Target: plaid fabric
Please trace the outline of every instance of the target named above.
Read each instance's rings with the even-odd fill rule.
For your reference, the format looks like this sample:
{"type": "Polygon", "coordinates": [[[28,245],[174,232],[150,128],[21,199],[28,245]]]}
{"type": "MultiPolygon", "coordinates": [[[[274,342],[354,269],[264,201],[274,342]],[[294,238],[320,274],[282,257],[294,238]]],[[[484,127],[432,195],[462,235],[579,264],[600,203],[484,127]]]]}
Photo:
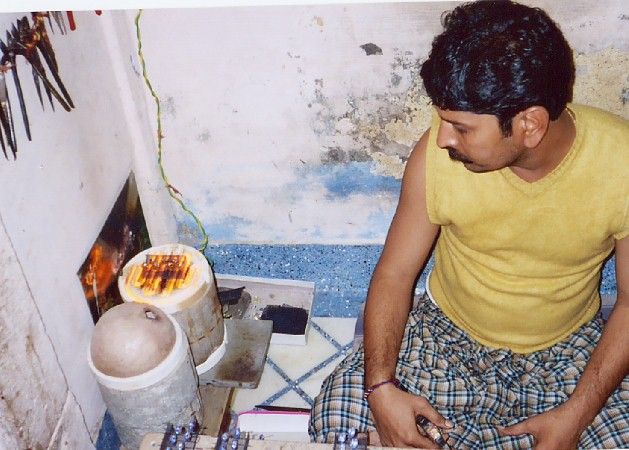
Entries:
{"type": "MultiPolygon", "coordinates": [[[[401,383],[409,392],[427,398],[438,411],[456,425],[449,433],[449,444],[456,449],[519,448],[533,448],[533,438],[529,435],[514,437],[499,437],[496,427],[511,425],[563,403],[573,391],[594,347],[599,340],[602,329],[602,319],[598,316],[567,339],[550,348],[527,355],[516,354],[506,349],[491,349],[478,344],[446,318],[425,295],[410,313],[400,350],[396,374],[401,383]]],[[[347,356],[325,381],[312,409],[309,430],[312,440],[324,443],[328,433],[347,431],[351,426],[363,432],[376,429],[367,404],[363,398],[364,354],[362,345],[357,351],[347,356]]],[[[616,448],[629,446],[629,376],[627,376],[580,439],[579,448],[616,448]]]]}

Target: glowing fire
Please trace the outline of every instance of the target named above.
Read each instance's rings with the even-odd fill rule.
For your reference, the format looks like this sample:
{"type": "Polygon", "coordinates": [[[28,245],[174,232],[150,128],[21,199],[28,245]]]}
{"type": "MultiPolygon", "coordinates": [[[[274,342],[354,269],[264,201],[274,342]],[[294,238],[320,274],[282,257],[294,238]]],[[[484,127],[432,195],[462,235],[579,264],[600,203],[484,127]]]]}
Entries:
{"type": "Polygon", "coordinates": [[[116,257],[117,250],[101,241],[96,243],[92,248],[88,257],[89,264],[81,279],[81,280],[87,300],[92,300],[101,296],[105,293],[114,280],[120,266],[116,257]]]}
{"type": "Polygon", "coordinates": [[[125,280],[126,284],[142,290],[143,294],[147,296],[160,294],[167,295],[175,289],[180,289],[188,286],[195,272],[190,255],[185,253],[181,255],[165,254],[146,255],[145,263],[132,265],[128,274],[125,280]]]}

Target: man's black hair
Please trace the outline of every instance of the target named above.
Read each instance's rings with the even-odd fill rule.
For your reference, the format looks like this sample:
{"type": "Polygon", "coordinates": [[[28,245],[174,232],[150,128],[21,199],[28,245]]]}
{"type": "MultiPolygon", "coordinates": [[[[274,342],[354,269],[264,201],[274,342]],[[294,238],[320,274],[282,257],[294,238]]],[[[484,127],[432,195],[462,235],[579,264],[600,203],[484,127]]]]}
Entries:
{"type": "Polygon", "coordinates": [[[429,57],[423,64],[420,72],[426,90],[434,105],[442,109],[496,115],[504,136],[510,135],[512,119],[517,113],[535,105],[546,107],[551,120],[557,119],[571,99],[575,72],[572,50],[556,23],[542,9],[530,7],[506,0],[481,0],[459,6],[442,17],[444,31],[434,39],[429,57]]]}

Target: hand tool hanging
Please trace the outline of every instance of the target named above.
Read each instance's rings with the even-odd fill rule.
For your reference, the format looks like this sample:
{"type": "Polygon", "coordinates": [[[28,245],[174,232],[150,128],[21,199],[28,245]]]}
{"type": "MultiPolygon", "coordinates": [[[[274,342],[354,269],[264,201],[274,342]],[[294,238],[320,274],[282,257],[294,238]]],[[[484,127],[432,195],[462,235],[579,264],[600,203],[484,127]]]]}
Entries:
{"type": "MultiPolygon", "coordinates": [[[[11,150],[15,159],[17,150],[11,106],[4,77],[5,72],[11,71],[17,94],[27,139],[31,140],[31,130],[22,88],[17,69],[17,56],[21,56],[31,65],[34,83],[42,108],[44,108],[41,87],[43,87],[53,110],[54,110],[53,96],[66,111],[71,111],[74,105],[70,96],[60,77],[58,64],[44,23],[47,17],[52,31],[51,13],[32,13],[33,23],[32,27],[26,16],[18,20],[6,34],[6,43],[0,39],[0,51],[2,55],[0,62],[0,142],[6,158],[7,156],[5,142],[11,150]],[[49,78],[47,72],[51,74],[56,83],[56,87],[49,78]],[[44,67],[41,56],[48,70],[44,67]]],[[[65,25],[62,17],[52,13],[61,33],[65,33],[65,25]]]]}
{"type": "MultiPolygon", "coordinates": [[[[66,27],[65,24],[63,17],[62,12],[58,11],[50,11],[49,10],[48,15],[53,17],[62,35],[67,33],[66,27]]],[[[51,29],[54,33],[54,30],[51,22],[51,29]]]]}
{"type": "Polygon", "coordinates": [[[2,135],[2,130],[6,137],[7,143],[12,152],[14,160],[16,156],[17,148],[15,141],[15,134],[10,103],[7,90],[4,72],[0,70],[0,122],[1,126],[0,137],[0,142],[5,158],[8,158],[5,145],[4,138],[2,135]]]}
{"type": "MultiPolygon", "coordinates": [[[[23,17],[21,21],[18,21],[19,31],[18,35],[19,41],[25,43],[25,51],[23,54],[32,67],[44,84],[67,111],[74,107],[74,105],[59,75],[57,61],[45,28],[43,19],[35,22],[32,28],[29,25],[27,17],[23,17]],[[36,49],[38,49],[48,66],[51,73],[63,95],[63,100],[47,78],[36,49]]],[[[35,82],[38,82],[37,77],[34,77],[35,82]]]]}

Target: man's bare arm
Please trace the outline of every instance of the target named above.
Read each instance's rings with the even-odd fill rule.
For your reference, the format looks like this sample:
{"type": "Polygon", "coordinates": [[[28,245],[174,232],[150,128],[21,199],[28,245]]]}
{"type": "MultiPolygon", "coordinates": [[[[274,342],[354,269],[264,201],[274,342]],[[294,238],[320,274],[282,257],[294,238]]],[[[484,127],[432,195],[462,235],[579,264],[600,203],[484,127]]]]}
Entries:
{"type": "Polygon", "coordinates": [[[407,163],[403,180],[399,203],[388,233],[382,254],[372,276],[368,294],[365,312],[365,345],[366,385],[371,386],[394,375],[400,344],[411,304],[413,284],[421,267],[425,262],[438,231],[438,227],[429,222],[426,209],[425,178],[425,155],[428,132],[426,132],[416,145],[407,163]]]}
{"type": "MultiPolygon", "coordinates": [[[[429,221],[426,206],[426,147],[429,135],[426,131],[415,147],[406,166],[399,203],[387,236],[383,252],[373,274],[366,302],[364,343],[365,355],[365,385],[369,387],[394,377],[398,354],[412,300],[414,282],[430,251],[438,232],[438,227],[429,221]]],[[[419,434],[414,424],[415,413],[426,412],[430,419],[440,424],[445,421],[422,399],[402,392],[388,384],[377,389],[368,399],[383,445],[430,445],[419,434]]]]}
{"type": "Polygon", "coordinates": [[[502,433],[512,435],[528,433],[535,437],[535,449],[575,448],[582,433],[592,422],[613,392],[629,372],[629,236],[615,242],[616,260],[617,300],[613,310],[605,326],[601,337],[573,393],[565,403],[545,413],[530,418],[518,424],[503,429],[502,433]]]}
{"type": "Polygon", "coordinates": [[[629,372],[629,236],[616,242],[615,250],[616,256],[617,300],[606,324],[601,338],[594,351],[575,390],[568,401],[575,413],[582,432],[590,424],[606,402],[609,397],[623,379],[629,372]]]}

